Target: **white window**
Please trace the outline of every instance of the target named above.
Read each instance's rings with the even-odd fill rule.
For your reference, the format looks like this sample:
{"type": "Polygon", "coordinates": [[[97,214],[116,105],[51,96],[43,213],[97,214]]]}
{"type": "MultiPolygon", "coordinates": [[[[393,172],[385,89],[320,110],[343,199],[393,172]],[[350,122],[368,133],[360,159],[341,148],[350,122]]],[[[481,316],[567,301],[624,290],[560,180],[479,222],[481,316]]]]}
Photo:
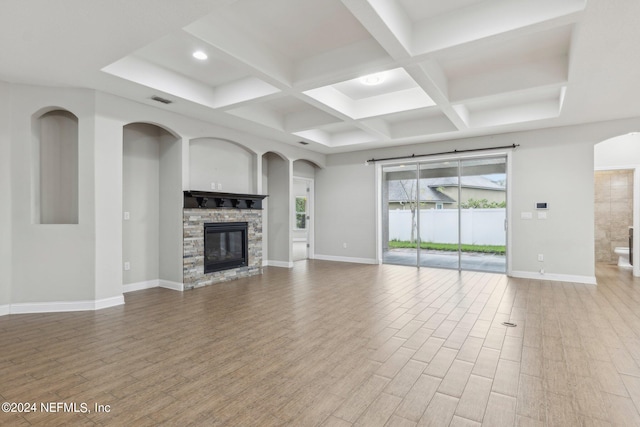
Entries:
{"type": "Polygon", "coordinates": [[[303,230],[307,229],[307,197],[301,196],[296,196],[295,209],[295,216],[296,214],[295,220],[296,220],[295,224],[295,228],[299,230],[303,230]]]}
{"type": "Polygon", "coordinates": [[[436,202],[436,209],[439,210],[443,209],[443,203],[441,202],[436,202]]]}

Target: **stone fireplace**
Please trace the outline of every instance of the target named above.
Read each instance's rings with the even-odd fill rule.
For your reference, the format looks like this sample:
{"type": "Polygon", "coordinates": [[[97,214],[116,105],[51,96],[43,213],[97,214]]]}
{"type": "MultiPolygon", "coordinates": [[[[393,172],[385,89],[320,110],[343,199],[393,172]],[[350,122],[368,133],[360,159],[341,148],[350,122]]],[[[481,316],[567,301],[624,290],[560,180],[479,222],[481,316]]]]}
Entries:
{"type": "Polygon", "coordinates": [[[244,277],[262,274],[262,199],[267,196],[204,192],[184,192],[183,227],[183,277],[185,290],[244,277]]]}

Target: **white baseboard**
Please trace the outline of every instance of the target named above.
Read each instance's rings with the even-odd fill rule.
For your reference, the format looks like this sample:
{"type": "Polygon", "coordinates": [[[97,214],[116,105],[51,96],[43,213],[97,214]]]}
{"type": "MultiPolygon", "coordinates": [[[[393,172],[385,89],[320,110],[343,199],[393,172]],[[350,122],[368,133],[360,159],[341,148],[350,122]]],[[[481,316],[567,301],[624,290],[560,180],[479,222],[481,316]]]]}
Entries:
{"type": "Polygon", "coordinates": [[[159,286],[159,279],[150,280],[123,285],[123,293],[133,292],[135,291],[147,289],[154,288],[159,286]]]}
{"type": "Polygon", "coordinates": [[[572,275],[558,274],[548,273],[542,274],[537,272],[517,271],[512,271],[510,275],[512,277],[529,279],[540,280],[556,281],[563,282],[569,282],[593,285],[597,285],[595,276],[586,276],[572,275]]]}
{"type": "Polygon", "coordinates": [[[159,287],[179,291],[184,291],[184,283],[176,282],[160,279],[151,280],[123,285],[123,293],[125,293],[148,289],[159,287]]]}
{"type": "Polygon", "coordinates": [[[171,281],[160,279],[158,285],[159,287],[177,291],[184,291],[184,283],[171,281]]]}
{"type": "Polygon", "coordinates": [[[349,263],[370,264],[378,264],[377,260],[368,258],[346,257],[339,256],[325,255],[315,254],[314,259],[330,261],[345,262],[349,263]]]}
{"type": "Polygon", "coordinates": [[[124,304],[124,297],[122,295],[114,297],[97,300],[73,301],[30,303],[23,303],[11,304],[9,310],[10,314],[43,313],[63,312],[82,311],[92,311],[106,308],[124,304]]]}
{"type": "Polygon", "coordinates": [[[0,316],[6,315],[10,314],[10,310],[11,306],[9,305],[0,305],[0,316]]]}
{"type": "Polygon", "coordinates": [[[281,267],[284,268],[293,268],[293,262],[278,261],[272,260],[266,260],[268,261],[263,261],[263,266],[281,267]]]}

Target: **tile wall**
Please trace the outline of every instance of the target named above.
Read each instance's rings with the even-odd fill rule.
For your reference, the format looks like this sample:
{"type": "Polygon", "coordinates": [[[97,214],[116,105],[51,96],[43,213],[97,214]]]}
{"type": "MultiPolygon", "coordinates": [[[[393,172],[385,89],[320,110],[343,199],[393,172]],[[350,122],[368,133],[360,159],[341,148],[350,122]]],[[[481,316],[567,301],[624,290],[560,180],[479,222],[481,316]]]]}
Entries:
{"type": "Polygon", "coordinates": [[[633,219],[633,170],[628,170],[595,171],[595,240],[596,262],[617,263],[617,257],[613,252],[614,248],[619,246],[628,247],[628,227],[632,225],[633,219]]]}

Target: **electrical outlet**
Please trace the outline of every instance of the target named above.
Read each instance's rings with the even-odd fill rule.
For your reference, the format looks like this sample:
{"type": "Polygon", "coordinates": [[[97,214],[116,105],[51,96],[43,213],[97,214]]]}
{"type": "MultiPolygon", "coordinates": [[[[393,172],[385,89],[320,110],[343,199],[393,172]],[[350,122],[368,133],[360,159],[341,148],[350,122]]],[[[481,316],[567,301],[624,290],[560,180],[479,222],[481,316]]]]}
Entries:
{"type": "Polygon", "coordinates": [[[123,217],[124,220],[130,220],[130,212],[124,212],[123,217]]]}
{"type": "Polygon", "coordinates": [[[130,269],[130,262],[126,261],[128,262],[124,262],[124,269],[125,271],[129,271],[130,269]]]}
{"type": "Polygon", "coordinates": [[[216,184],[215,182],[211,182],[211,190],[216,190],[216,184]]]}
{"type": "Polygon", "coordinates": [[[222,190],[222,183],[218,183],[217,185],[217,189],[220,190],[222,190]]]}
{"type": "Polygon", "coordinates": [[[345,243],[347,242],[343,243],[343,248],[345,248],[346,250],[347,246],[347,243],[345,243]]]}
{"type": "Polygon", "coordinates": [[[542,254],[538,254],[538,260],[539,262],[543,262],[544,260],[544,255],[542,254]]]}

